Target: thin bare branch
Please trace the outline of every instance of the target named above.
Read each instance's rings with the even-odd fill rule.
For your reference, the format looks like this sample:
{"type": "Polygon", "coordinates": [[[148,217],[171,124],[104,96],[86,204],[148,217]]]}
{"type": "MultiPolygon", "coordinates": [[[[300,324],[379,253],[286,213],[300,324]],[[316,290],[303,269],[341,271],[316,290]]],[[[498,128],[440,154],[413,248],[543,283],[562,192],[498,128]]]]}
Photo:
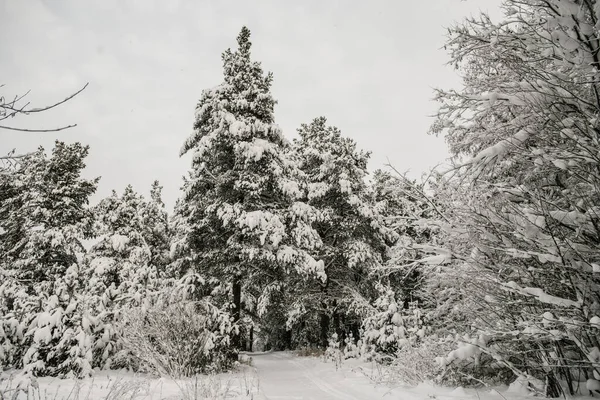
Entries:
{"type": "Polygon", "coordinates": [[[72,128],[77,126],[77,124],[72,124],[74,125],[70,125],[62,127],[50,129],[32,129],[18,128],[0,125],[0,129],[4,129],[8,130],[24,132],[35,133],[39,133],[56,132],[72,128]]]}
{"type": "Polygon", "coordinates": [[[27,110],[24,112],[27,114],[31,113],[35,113],[45,111],[56,107],[68,101],[76,96],[84,90],[86,89],[89,84],[89,82],[88,81],[81,89],[69,96],[63,100],[49,106],[27,110]]]}

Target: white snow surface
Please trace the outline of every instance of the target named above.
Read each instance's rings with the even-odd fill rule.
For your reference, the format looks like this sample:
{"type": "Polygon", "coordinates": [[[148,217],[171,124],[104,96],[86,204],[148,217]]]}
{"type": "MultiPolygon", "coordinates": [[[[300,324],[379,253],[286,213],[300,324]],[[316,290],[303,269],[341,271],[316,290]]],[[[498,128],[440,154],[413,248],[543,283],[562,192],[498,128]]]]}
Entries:
{"type": "MultiPolygon", "coordinates": [[[[243,365],[235,372],[180,380],[165,378],[155,378],[124,371],[95,371],[94,376],[83,380],[48,378],[38,378],[39,389],[35,389],[35,398],[39,390],[42,399],[71,400],[83,399],[92,400],[126,398],[140,400],[171,400],[191,398],[204,399],[255,400],[373,400],[377,399],[426,400],[432,399],[443,400],[531,400],[532,396],[524,390],[517,390],[513,387],[474,389],[439,387],[427,382],[414,387],[398,384],[380,384],[377,380],[380,369],[374,365],[357,360],[346,360],[337,366],[332,362],[325,362],[323,358],[309,357],[298,357],[289,352],[265,352],[259,353],[246,353],[240,357],[247,360],[251,357],[251,366],[243,365]],[[189,397],[194,389],[197,397],[189,397]],[[134,389],[138,394],[132,396],[134,389]]],[[[9,386],[14,389],[19,383],[18,372],[12,371],[13,378],[9,380],[10,372],[4,372],[0,381],[0,393],[9,386]]],[[[24,392],[18,399],[28,399],[24,392]]],[[[578,399],[593,399],[590,397],[578,397],[578,399]]],[[[596,381],[587,384],[595,387],[596,381]]]]}
{"type": "Polygon", "coordinates": [[[22,377],[20,371],[4,372],[0,377],[0,398],[2,393],[9,394],[11,399],[18,400],[32,399],[51,400],[116,400],[120,399],[139,400],[225,399],[232,400],[247,400],[256,399],[258,392],[258,381],[255,370],[246,366],[242,366],[236,372],[182,379],[159,378],[130,372],[123,370],[104,371],[96,370],[92,377],[80,380],[74,379],[63,379],[47,377],[37,378],[37,388],[32,387],[29,380],[22,377]],[[12,397],[19,385],[30,392],[22,391],[16,398],[12,397]]]}
{"type": "Polygon", "coordinates": [[[429,383],[424,383],[414,387],[399,384],[380,384],[376,383],[380,369],[376,365],[356,360],[345,360],[337,368],[333,362],[324,362],[323,358],[309,357],[298,357],[288,352],[271,352],[273,353],[249,354],[252,359],[252,365],[256,369],[260,387],[259,395],[253,398],[257,400],[368,400],[382,399],[403,400],[428,400],[432,399],[443,400],[519,400],[532,399],[531,393],[517,392],[509,393],[506,387],[502,388],[468,389],[460,388],[439,387],[429,383]]]}

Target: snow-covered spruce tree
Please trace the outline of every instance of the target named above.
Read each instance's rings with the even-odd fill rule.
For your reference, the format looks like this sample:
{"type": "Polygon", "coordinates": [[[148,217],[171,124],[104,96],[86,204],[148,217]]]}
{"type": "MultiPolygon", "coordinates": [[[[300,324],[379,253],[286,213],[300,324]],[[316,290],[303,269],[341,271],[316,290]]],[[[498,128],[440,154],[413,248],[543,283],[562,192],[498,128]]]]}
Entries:
{"type": "Polygon", "coordinates": [[[310,225],[315,215],[314,209],[296,200],[302,196],[295,178],[295,167],[284,152],[289,146],[280,129],[274,122],[273,110],[275,102],[270,92],[272,75],[263,73],[260,63],[252,61],[250,57],[250,31],[243,27],[237,39],[238,47],[236,51],[227,50],[223,54],[224,82],[212,89],[204,90],[197,106],[194,131],[182,147],[181,154],[192,153],[192,169],[184,189],[185,214],[187,221],[185,244],[180,248],[187,249],[194,271],[199,277],[196,282],[216,281],[208,293],[226,293],[233,304],[233,320],[239,322],[243,298],[245,306],[260,316],[268,310],[272,296],[284,289],[284,282],[288,274],[315,275],[324,280],[323,263],[315,260],[305,249],[317,247],[321,241],[310,225]]]}
{"type": "MultiPolygon", "coordinates": [[[[397,358],[399,349],[409,347],[418,347],[426,331],[437,330],[446,326],[439,326],[437,315],[440,304],[440,289],[435,287],[437,270],[449,262],[449,254],[438,244],[437,235],[443,215],[437,203],[433,197],[425,193],[424,184],[418,184],[402,175],[377,170],[373,175],[372,189],[375,200],[375,210],[383,219],[386,226],[396,234],[395,240],[389,251],[386,262],[375,270],[378,282],[377,289],[379,296],[374,304],[374,308],[364,322],[364,332],[363,343],[378,355],[388,360],[397,358]]],[[[405,360],[398,360],[401,364],[405,360]]]]}
{"type": "Polygon", "coordinates": [[[600,211],[599,134],[600,95],[598,89],[600,37],[600,5],[597,1],[551,0],[505,0],[505,18],[496,24],[485,15],[450,30],[449,46],[453,62],[463,71],[465,88],[460,91],[439,91],[441,106],[433,132],[444,132],[457,164],[453,179],[446,183],[445,198],[450,205],[454,229],[448,233],[448,244],[456,259],[456,266],[471,278],[462,284],[464,298],[479,309],[472,323],[486,336],[443,360],[451,363],[461,358],[493,358],[530,383],[536,389],[552,396],[574,392],[586,385],[578,382],[587,379],[590,388],[600,381],[599,360],[600,283],[599,272],[600,211]]]}
{"type": "Polygon", "coordinates": [[[155,266],[159,275],[166,273],[167,266],[170,262],[170,246],[172,239],[171,225],[169,219],[162,197],[162,187],[157,180],[151,184],[150,198],[142,212],[144,230],[143,232],[146,242],[150,249],[150,264],[155,266]]]}
{"type": "Polygon", "coordinates": [[[45,156],[43,149],[23,157],[11,173],[2,176],[2,201],[0,205],[0,272],[3,276],[0,288],[0,358],[5,366],[20,368],[37,375],[84,375],[91,372],[91,331],[78,295],[82,283],[79,261],[85,251],[80,240],[91,236],[93,217],[87,206],[89,197],[96,189],[98,179],[88,180],[80,177],[89,148],[77,143],[69,145],[57,141],[50,157],[45,156]]]}
{"type": "Polygon", "coordinates": [[[115,326],[123,309],[148,304],[157,293],[161,286],[159,274],[166,269],[168,261],[169,237],[168,217],[160,196],[160,187],[157,181],[152,184],[151,197],[149,201],[133,190],[132,186],[128,185],[120,197],[114,190],[112,195],[102,200],[93,208],[96,218],[96,233],[100,240],[92,246],[86,258],[86,288],[85,292],[89,310],[93,313],[97,326],[94,339],[95,364],[104,367],[110,366],[116,352],[120,350],[119,335],[115,326]]]}
{"type": "Polygon", "coordinates": [[[90,250],[88,256],[91,260],[93,277],[90,281],[91,288],[100,283],[101,292],[112,286],[135,303],[140,303],[143,297],[144,287],[155,285],[151,282],[156,279],[158,269],[165,267],[169,244],[168,231],[168,217],[159,198],[148,201],[141,195],[135,192],[129,184],[120,197],[114,190],[112,195],[102,200],[94,208],[97,224],[97,233],[101,239],[90,250]]]}
{"type": "Polygon", "coordinates": [[[116,193],[100,201],[95,210],[99,240],[91,249],[86,259],[84,274],[86,281],[84,298],[90,312],[90,319],[94,325],[93,335],[94,367],[127,367],[138,371],[176,378],[197,373],[221,370],[232,364],[221,355],[228,342],[230,327],[229,314],[223,313],[207,301],[191,301],[190,291],[195,289],[194,276],[182,276],[170,265],[169,244],[173,235],[160,193],[161,188],[157,182],[153,182],[149,200],[136,192],[128,185],[121,196],[116,193]]]}
{"type": "Polygon", "coordinates": [[[308,281],[299,286],[292,312],[302,330],[309,329],[310,321],[318,317],[319,341],[321,346],[327,347],[331,327],[342,341],[351,331],[357,338],[364,306],[374,300],[375,291],[372,272],[382,264],[389,245],[395,234],[386,227],[374,207],[373,198],[365,181],[369,154],[356,149],[356,144],[352,139],[343,137],[338,129],[327,125],[325,117],[320,117],[307,124],[303,124],[298,131],[301,139],[294,141],[294,150],[308,188],[307,203],[319,211],[319,219],[313,224],[323,244],[315,250],[314,257],[324,263],[327,279],[308,281]]]}

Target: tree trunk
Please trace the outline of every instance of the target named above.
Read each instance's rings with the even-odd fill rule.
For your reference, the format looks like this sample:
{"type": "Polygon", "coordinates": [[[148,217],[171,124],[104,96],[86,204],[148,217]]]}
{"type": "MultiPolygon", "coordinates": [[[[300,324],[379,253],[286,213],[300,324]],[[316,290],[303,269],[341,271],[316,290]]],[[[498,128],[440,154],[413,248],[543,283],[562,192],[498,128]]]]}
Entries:
{"type": "Polygon", "coordinates": [[[352,322],[350,326],[350,331],[352,334],[353,339],[355,342],[359,340],[360,338],[360,324],[357,322],[352,322]]]}
{"type": "Polygon", "coordinates": [[[328,338],[330,319],[329,315],[324,311],[322,311],[320,315],[320,337],[321,347],[325,350],[328,346],[328,338]]]}
{"type": "Polygon", "coordinates": [[[343,341],[343,332],[341,328],[340,314],[336,311],[334,311],[332,316],[334,332],[336,333],[337,337],[337,338],[340,342],[343,341]]]}
{"type": "MultiPolygon", "coordinates": [[[[234,308],[233,313],[233,320],[234,324],[238,324],[240,320],[241,312],[241,280],[239,276],[235,276],[232,287],[234,308]]],[[[232,337],[232,344],[234,349],[241,350],[241,332],[239,332],[232,337]]]]}
{"type": "Polygon", "coordinates": [[[254,331],[254,327],[252,325],[250,328],[249,336],[248,351],[251,352],[253,351],[254,331]]]}

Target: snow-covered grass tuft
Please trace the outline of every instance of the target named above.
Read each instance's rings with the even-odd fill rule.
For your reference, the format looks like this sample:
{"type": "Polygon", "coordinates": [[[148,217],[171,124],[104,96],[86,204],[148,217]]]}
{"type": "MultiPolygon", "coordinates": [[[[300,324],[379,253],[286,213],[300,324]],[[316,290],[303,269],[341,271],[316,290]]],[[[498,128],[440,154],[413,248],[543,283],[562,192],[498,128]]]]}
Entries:
{"type": "Polygon", "coordinates": [[[84,380],[71,379],[67,380],[55,379],[44,379],[42,384],[34,378],[22,379],[18,376],[12,375],[7,377],[0,377],[0,400],[19,400],[23,399],[48,400],[128,400],[147,398],[150,394],[150,381],[146,379],[135,379],[117,378],[104,384],[97,382],[92,378],[84,380]],[[53,382],[48,384],[45,382],[53,382]]]}
{"type": "MultiPolygon", "coordinates": [[[[133,381],[120,378],[110,386],[108,394],[103,398],[106,400],[132,400],[140,398],[149,394],[149,383],[147,380],[133,381]]],[[[91,391],[88,391],[88,396],[85,398],[91,400],[90,395],[91,391]]]]}
{"type": "Polygon", "coordinates": [[[223,375],[197,376],[191,379],[186,380],[179,384],[181,395],[181,400],[191,400],[212,399],[216,400],[235,399],[251,399],[258,393],[259,387],[259,381],[256,373],[252,373],[246,370],[243,373],[228,377],[223,375]]]}
{"type": "Polygon", "coordinates": [[[193,377],[184,379],[156,378],[146,375],[133,374],[125,371],[96,371],[94,377],[82,379],[34,378],[24,379],[22,374],[18,373],[0,376],[0,400],[160,400],[199,400],[203,399],[220,400],[250,400],[256,397],[259,390],[259,380],[254,368],[244,367],[232,373],[228,373],[212,375],[197,375],[193,377]]]}

